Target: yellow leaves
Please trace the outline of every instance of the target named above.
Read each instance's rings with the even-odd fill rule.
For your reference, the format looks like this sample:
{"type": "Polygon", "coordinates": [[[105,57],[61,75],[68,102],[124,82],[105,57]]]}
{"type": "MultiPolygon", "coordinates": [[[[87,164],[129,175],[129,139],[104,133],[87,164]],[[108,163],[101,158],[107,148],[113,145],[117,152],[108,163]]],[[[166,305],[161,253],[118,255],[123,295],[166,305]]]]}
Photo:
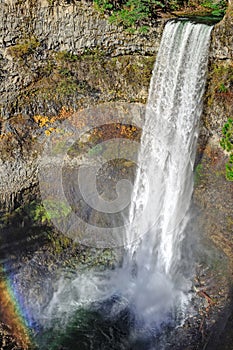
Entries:
{"type": "Polygon", "coordinates": [[[52,124],[56,121],[58,120],[62,120],[67,118],[70,117],[73,112],[73,110],[68,108],[64,106],[63,106],[60,111],[58,115],[53,117],[44,116],[40,115],[36,115],[33,117],[34,121],[38,124],[39,127],[46,127],[50,124],[52,124]]]}
{"type": "Polygon", "coordinates": [[[134,126],[133,125],[131,129],[133,133],[134,132],[137,131],[137,128],[134,126]]]}
{"type": "Polygon", "coordinates": [[[134,133],[137,132],[137,128],[135,126],[131,125],[121,125],[121,129],[120,134],[125,137],[130,139],[135,137],[134,133]]]}
{"type": "Polygon", "coordinates": [[[51,133],[55,131],[55,132],[59,132],[59,130],[52,127],[50,127],[50,128],[45,130],[45,134],[46,136],[50,136],[51,133]]]}
{"type": "Polygon", "coordinates": [[[46,136],[50,136],[51,132],[49,130],[45,130],[45,134],[46,136]]]}
{"type": "Polygon", "coordinates": [[[50,136],[51,132],[49,130],[45,130],[45,134],[46,136],[50,136]]]}
{"type": "Polygon", "coordinates": [[[51,133],[58,130],[55,129],[57,128],[51,127],[48,126],[56,121],[56,118],[54,117],[50,118],[50,119],[46,116],[37,115],[33,117],[34,121],[38,124],[39,127],[46,127],[45,134],[46,136],[50,136],[51,133]]]}
{"type": "Polygon", "coordinates": [[[33,117],[34,121],[39,125],[39,127],[47,126],[47,125],[50,121],[48,117],[46,116],[37,115],[33,117]]]}

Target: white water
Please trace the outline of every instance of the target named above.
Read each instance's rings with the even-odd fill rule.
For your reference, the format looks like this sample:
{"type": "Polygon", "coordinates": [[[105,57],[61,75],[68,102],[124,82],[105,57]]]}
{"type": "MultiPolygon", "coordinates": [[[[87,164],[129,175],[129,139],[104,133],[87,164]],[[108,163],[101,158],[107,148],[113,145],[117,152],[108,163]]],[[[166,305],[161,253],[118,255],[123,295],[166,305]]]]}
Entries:
{"type": "Polygon", "coordinates": [[[125,239],[126,250],[123,265],[117,269],[97,274],[91,272],[72,280],[60,281],[57,290],[48,306],[43,312],[44,323],[56,316],[62,318],[82,306],[106,299],[117,293],[121,298],[121,305],[117,303],[114,313],[120,312],[121,307],[127,307],[134,311],[139,321],[158,326],[169,318],[172,312],[178,312],[182,313],[189,298],[188,293],[191,282],[185,277],[182,247],[185,230],[189,217],[189,210],[193,188],[193,168],[198,130],[199,119],[202,109],[202,98],[204,90],[208,56],[208,50],[211,27],[203,24],[194,24],[184,21],[171,21],[166,24],[151,81],[149,99],[147,104],[145,125],[143,130],[141,150],[138,161],[139,169],[136,176],[129,218],[129,225],[125,239]]]}
{"type": "Polygon", "coordinates": [[[190,259],[182,251],[182,242],[184,238],[186,225],[189,219],[189,211],[193,187],[193,168],[195,156],[199,120],[202,110],[202,98],[205,87],[210,33],[212,28],[206,25],[182,21],[178,22],[172,21],[166,24],[151,81],[141,148],[138,162],[140,166],[136,178],[129,218],[130,227],[126,235],[127,254],[125,258],[124,269],[129,271],[136,268],[132,298],[139,314],[144,316],[147,321],[153,321],[155,314],[159,321],[164,321],[163,317],[175,306],[186,304],[188,298],[186,294],[191,284],[184,277],[182,258],[190,259]]]}

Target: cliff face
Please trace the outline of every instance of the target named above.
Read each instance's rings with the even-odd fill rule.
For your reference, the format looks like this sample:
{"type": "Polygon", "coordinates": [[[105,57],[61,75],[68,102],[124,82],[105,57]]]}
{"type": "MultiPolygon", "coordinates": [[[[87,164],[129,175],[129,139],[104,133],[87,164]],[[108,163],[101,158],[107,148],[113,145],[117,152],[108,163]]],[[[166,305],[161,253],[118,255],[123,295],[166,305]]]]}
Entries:
{"type": "MultiPolygon", "coordinates": [[[[0,211],[13,209],[28,202],[33,195],[38,195],[38,163],[46,132],[53,126],[52,116],[62,118],[75,110],[104,102],[120,101],[133,103],[138,102],[146,103],[153,64],[160,42],[164,21],[159,21],[157,27],[151,29],[147,35],[126,33],[123,29],[109,24],[103,16],[95,12],[88,2],[75,0],[72,5],[61,1],[53,6],[46,0],[0,0],[0,92],[1,96],[0,141],[0,211]],[[33,117],[37,116],[41,117],[39,124],[33,117]]],[[[230,3],[226,16],[213,30],[211,43],[209,73],[202,121],[201,134],[207,136],[204,143],[201,139],[198,152],[201,160],[196,175],[196,184],[194,194],[195,201],[201,212],[199,220],[206,235],[233,261],[233,250],[231,232],[233,232],[232,210],[233,206],[233,187],[225,178],[225,168],[226,156],[218,145],[222,127],[227,118],[233,115],[233,37],[232,33],[233,19],[233,7],[230,3]]]]}
{"type": "Polygon", "coordinates": [[[211,134],[217,133],[220,136],[222,127],[226,120],[233,115],[233,37],[233,4],[230,2],[224,19],[215,26],[212,32],[212,38],[210,50],[210,57],[209,74],[206,95],[206,99],[204,107],[204,119],[205,125],[211,134]]]}
{"type": "MultiPolygon", "coordinates": [[[[32,119],[36,115],[46,116],[49,122],[51,117],[73,112],[73,110],[104,102],[120,101],[146,103],[152,68],[160,42],[164,21],[158,21],[157,27],[151,28],[147,35],[126,33],[122,28],[110,25],[104,16],[95,12],[87,1],[74,1],[71,5],[65,1],[50,5],[47,0],[34,1],[34,0],[23,1],[1,0],[0,27],[0,71],[1,75],[0,92],[2,97],[1,104],[1,155],[0,174],[1,178],[0,199],[4,206],[13,207],[23,202],[22,192],[29,193],[31,185],[37,184],[37,150],[39,154],[40,144],[36,144],[38,136],[45,132],[45,126],[41,127],[32,119]]],[[[225,184],[224,169],[225,156],[218,146],[218,139],[223,124],[233,113],[232,97],[233,91],[233,73],[232,4],[230,4],[226,16],[213,30],[210,54],[209,74],[202,123],[201,134],[218,136],[210,140],[210,149],[216,148],[221,166],[214,173],[221,173],[221,179],[225,184]]],[[[198,185],[195,194],[200,202],[206,198],[206,206],[210,201],[202,192],[198,196],[198,185]]],[[[202,141],[199,152],[202,154],[204,146],[202,141]]],[[[211,152],[210,159],[214,158],[215,151],[211,152]]]]}
{"type": "Polygon", "coordinates": [[[157,27],[152,27],[146,35],[126,33],[122,28],[111,25],[105,17],[94,10],[92,5],[84,0],[71,2],[65,1],[60,1],[50,5],[51,1],[43,0],[36,1],[0,0],[0,76],[1,111],[0,124],[1,152],[0,175],[0,201],[3,208],[13,208],[24,202],[22,193],[30,194],[30,187],[37,182],[37,155],[41,147],[41,142],[37,143],[38,138],[44,133],[46,127],[34,121],[33,116],[45,116],[50,121],[52,115],[59,118],[81,108],[98,103],[117,101],[146,103],[151,74],[164,25],[164,21],[158,21],[157,27]]]}
{"type": "Polygon", "coordinates": [[[196,171],[196,186],[194,196],[196,202],[201,211],[200,218],[200,222],[202,222],[202,230],[206,233],[206,237],[210,238],[215,244],[219,248],[225,253],[231,263],[233,263],[233,247],[232,243],[233,221],[233,186],[232,182],[227,181],[225,177],[225,167],[228,157],[223,151],[219,145],[222,127],[229,117],[233,117],[233,4],[229,3],[228,9],[224,19],[215,26],[212,32],[212,37],[210,51],[210,60],[202,123],[201,135],[207,135],[206,142],[200,137],[200,145],[198,149],[198,153],[200,161],[196,171]]]}
{"type": "MultiPolygon", "coordinates": [[[[129,55],[152,56],[157,52],[163,27],[163,22],[159,21],[157,27],[151,28],[147,35],[126,33],[122,28],[110,24],[105,17],[94,10],[92,5],[85,1],[64,2],[56,2],[51,6],[47,0],[31,0],[23,1],[1,0],[0,27],[0,60],[1,82],[0,86],[1,100],[1,112],[2,118],[8,118],[19,113],[29,115],[40,113],[56,114],[62,105],[71,106],[77,108],[81,105],[78,101],[85,96],[100,98],[98,92],[100,76],[104,80],[120,80],[122,71],[126,81],[127,79],[123,71],[126,66],[130,74],[130,62],[140,68],[141,62],[119,60],[115,58],[129,55]],[[89,56],[85,63],[80,58],[82,54],[89,56]],[[109,78],[110,72],[115,76],[109,78]],[[101,57],[103,62],[97,59],[101,57]]],[[[123,82],[117,84],[120,91],[123,82]]],[[[128,89],[123,88],[122,95],[128,89]]],[[[110,85],[109,90],[115,90],[110,85]]],[[[135,97],[133,91],[131,99],[135,97]]],[[[109,81],[104,84],[108,87],[109,81]]]]}
{"type": "Polygon", "coordinates": [[[149,35],[150,41],[146,36],[135,34],[128,34],[121,28],[110,24],[103,15],[99,14],[93,9],[93,5],[83,0],[77,0],[73,2],[64,1],[54,2],[54,5],[50,5],[51,1],[45,0],[28,0],[24,1],[16,0],[1,0],[1,11],[0,16],[2,27],[0,32],[1,36],[0,42],[3,48],[15,45],[19,39],[24,39],[33,36],[35,36],[39,42],[43,42],[44,48],[51,50],[58,50],[63,51],[68,50],[74,53],[83,52],[84,49],[98,47],[105,50],[109,54],[115,55],[130,54],[138,52],[146,54],[154,54],[159,44],[158,38],[160,34],[156,28],[151,28],[149,35]]]}

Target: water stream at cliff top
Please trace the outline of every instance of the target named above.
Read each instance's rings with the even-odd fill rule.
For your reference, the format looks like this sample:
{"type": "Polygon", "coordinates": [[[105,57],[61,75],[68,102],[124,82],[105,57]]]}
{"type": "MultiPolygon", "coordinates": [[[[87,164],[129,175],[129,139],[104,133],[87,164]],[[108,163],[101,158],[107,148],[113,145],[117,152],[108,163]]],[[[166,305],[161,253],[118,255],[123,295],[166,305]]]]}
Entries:
{"type": "Polygon", "coordinates": [[[155,336],[164,328],[181,324],[187,313],[191,312],[190,306],[192,279],[192,264],[187,237],[187,226],[190,219],[190,206],[193,189],[193,172],[198,134],[199,119],[202,111],[202,99],[205,87],[209,42],[212,26],[182,20],[176,21],[172,20],[167,23],[164,30],[151,81],[138,161],[138,168],[134,184],[131,202],[124,241],[124,254],[122,264],[114,269],[101,271],[92,270],[61,278],[51,299],[45,307],[38,304],[31,305],[31,314],[42,330],[38,335],[40,349],[57,349],[62,347],[72,349],[157,349],[166,348],[166,344],[156,344],[155,336]]]}

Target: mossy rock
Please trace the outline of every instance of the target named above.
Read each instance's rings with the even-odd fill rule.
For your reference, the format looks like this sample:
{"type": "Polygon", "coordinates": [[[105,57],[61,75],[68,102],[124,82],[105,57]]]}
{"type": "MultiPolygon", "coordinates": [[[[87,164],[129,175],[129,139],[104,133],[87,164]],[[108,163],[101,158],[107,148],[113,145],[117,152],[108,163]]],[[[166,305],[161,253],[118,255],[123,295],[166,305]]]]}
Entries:
{"type": "MultiPolygon", "coordinates": [[[[35,72],[31,83],[25,88],[18,92],[18,96],[12,98],[7,107],[7,113],[11,116],[16,114],[20,114],[32,116],[36,114],[41,114],[51,116],[57,115],[62,106],[70,107],[74,109],[78,109],[100,101],[102,102],[115,101],[140,102],[145,103],[147,99],[150,80],[155,58],[154,56],[128,55],[116,57],[110,57],[105,55],[103,51],[97,49],[87,51],[82,55],[77,55],[67,52],[48,52],[46,60],[38,62],[32,54],[28,59],[27,64],[31,65],[35,72]],[[36,72],[33,67],[37,67],[36,72]]],[[[29,75],[27,66],[22,65],[20,69],[24,72],[25,76],[29,75]]],[[[4,115],[5,105],[3,105],[2,110],[4,115]]]]}

